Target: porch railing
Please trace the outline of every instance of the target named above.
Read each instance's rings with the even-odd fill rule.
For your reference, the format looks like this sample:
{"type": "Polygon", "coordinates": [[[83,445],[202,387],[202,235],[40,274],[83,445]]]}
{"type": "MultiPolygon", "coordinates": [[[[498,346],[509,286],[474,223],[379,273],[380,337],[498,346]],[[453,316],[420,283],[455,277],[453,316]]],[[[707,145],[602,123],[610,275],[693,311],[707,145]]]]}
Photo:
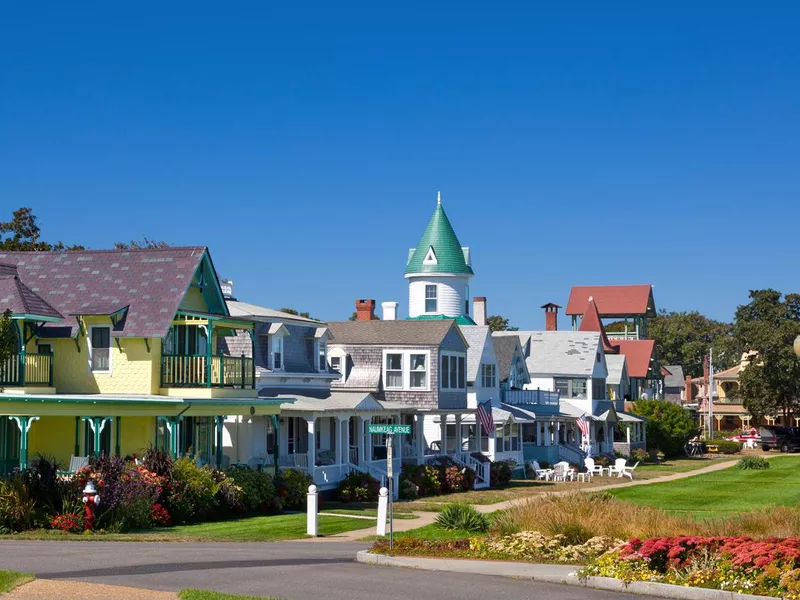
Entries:
{"type": "Polygon", "coordinates": [[[0,362],[0,385],[10,386],[15,385],[19,386],[32,385],[53,386],[53,355],[49,353],[26,353],[24,354],[16,354],[5,361],[0,362]]]}
{"type": "Polygon", "coordinates": [[[507,404],[516,405],[559,406],[559,393],[555,392],[536,389],[538,390],[506,390],[502,392],[502,401],[507,404]]]}
{"type": "Polygon", "coordinates": [[[254,389],[254,362],[252,358],[215,355],[208,357],[204,355],[163,355],[161,361],[161,387],[223,387],[247,389],[254,389]]]}

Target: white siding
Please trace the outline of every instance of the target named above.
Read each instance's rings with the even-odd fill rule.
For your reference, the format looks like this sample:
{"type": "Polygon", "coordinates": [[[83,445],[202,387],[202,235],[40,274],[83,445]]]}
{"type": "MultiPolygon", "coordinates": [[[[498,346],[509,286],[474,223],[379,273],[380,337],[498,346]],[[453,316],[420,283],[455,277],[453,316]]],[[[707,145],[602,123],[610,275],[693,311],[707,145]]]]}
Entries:
{"type": "Polygon", "coordinates": [[[555,391],[554,382],[554,378],[550,377],[533,377],[530,383],[525,385],[524,389],[534,390],[539,389],[547,391],[555,391]]]}
{"type": "Polygon", "coordinates": [[[460,276],[445,277],[427,276],[409,278],[409,316],[413,318],[425,314],[425,285],[437,285],[437,297],[438,301],[437,312],[432,314],[439,314],[451,316],[456,316],[464,314],[466,289],[468,285],[469,278],[460,276]]]}

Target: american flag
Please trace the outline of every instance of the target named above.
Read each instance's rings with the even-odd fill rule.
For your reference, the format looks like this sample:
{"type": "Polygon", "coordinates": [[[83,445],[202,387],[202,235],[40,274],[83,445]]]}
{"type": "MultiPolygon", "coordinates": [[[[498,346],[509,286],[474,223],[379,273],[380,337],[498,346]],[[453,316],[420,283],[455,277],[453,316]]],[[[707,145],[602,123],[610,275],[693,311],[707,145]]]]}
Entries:
{"type": "Polygon", "coordinates": [[[488,437],[494,429],[494,426],[492,414],[491,401],[487,400],[486,402],[477,404],[477,415],[482,427],[483,433],[488,437]]]}
{"type": "Polygon", "coordinates": [[[578,418],[576,423],[584,438],[589,437],[589,427],[590,429],[589,423],[584,414],[579,418],[578,418]]]}

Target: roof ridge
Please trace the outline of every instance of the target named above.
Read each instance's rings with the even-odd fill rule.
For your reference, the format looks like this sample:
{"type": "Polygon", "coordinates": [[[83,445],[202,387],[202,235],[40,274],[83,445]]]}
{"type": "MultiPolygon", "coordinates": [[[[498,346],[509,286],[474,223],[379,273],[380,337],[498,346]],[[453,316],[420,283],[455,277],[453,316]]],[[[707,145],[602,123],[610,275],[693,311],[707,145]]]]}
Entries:
{"type": "MultiPolygon", "coordinates": [[[[49,255],[56,254],[61,255],[87,253],[128,253],[151,252],[162,252],[180,250],[208,250],[208,246],[172,246],[155,248],[119,249],[114,248],[94,249],[89,248],[85,249],[63,250],[0,250],[0,256],[5,255],[14,255],[19,254],[32,255],[36,254],[43,255],[49,255]]],[[[17,266],[12,263],[6,263],[0,260],[0,265],[17,266]]]]}

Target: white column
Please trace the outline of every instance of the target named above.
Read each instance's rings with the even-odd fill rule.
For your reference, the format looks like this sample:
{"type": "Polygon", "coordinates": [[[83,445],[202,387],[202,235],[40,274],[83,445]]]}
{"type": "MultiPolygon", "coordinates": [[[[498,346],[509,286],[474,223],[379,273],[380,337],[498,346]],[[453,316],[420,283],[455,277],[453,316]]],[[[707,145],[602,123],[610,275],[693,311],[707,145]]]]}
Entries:
{"type": "Polygon", "coordinates": [[[335,416],[333,420],[335,425],[335,437],[334,435],[336,449],[335,450],[335,462],[340,465],[345,463],[344,456],[347,452],[347,447],[343,444],[344,441],[342,433],[342,424],[345,420],[344,417],[339,416],[335,416]]]}
{"type": "Polygon", "coordinates": [[[343,463],[346,464],[350,463],[350,448],[351,444],[350,435],[350,421],[352,417],[348,417],[343,419],[342,435],[342,439],[344,448],[344,458],[343,463]]]}
{"type": "Polygon", "coordinates": [[[307,535],[316,537],[318,534],[318,494],[316,485],[309,485],[307,496],[307,535]]]}
{"type": "Polygon", "coordinates": [[[551,422],[547,421],[549,422],[543,423],[544,437],[544,446],[549,447],[551,444],[551,422]]]}
{"type": "Polygon", "coordinates": [[[425,449],[424,415],[418,413],[414,415],[414,429],[413,433],[415,436],[416,444],[417,464],[421,464],[424,459],[425,449]]]}
{"type": "Polygon", "coordinates": [[[455,446],[454,451],[456,455],[460,454],[462,450],[463,440],[461,425],[461,421],[462,415],[458,412],[455,416],[455,446]]]}
{"type": "Polygon", "coordinates": [[[626,441],[629,447],[630,447],[631,441],[631,429],[630,424],[626,425],[626,441]]]}
{"type": "Polygon", "coordinates": [[[314,475],[314,471],[316,454],[316,419],[313,417],[306,417],[308,434],[307,437],[308,442],[307,455],[309,474],[314,475]]]}
{"type": "Polygon", "coordinates": [[[440,417],[440,446],[442,454],[446,454],[447,447],[446,440],[447,414],[441,414],[440,417]]]}
{"type": "Polygon", "coordinates": [[[475,428],[476,452],[482,452],[482,425],[476,414],[475,424],[475,428]]]}
{"type": "Polygon", "coordinates": [[[488,440],[487,453],[491,460],[495,460],[496,454],[496,441],[497,443],[496,434],[496,429],[489,435],[488,440]]]}

